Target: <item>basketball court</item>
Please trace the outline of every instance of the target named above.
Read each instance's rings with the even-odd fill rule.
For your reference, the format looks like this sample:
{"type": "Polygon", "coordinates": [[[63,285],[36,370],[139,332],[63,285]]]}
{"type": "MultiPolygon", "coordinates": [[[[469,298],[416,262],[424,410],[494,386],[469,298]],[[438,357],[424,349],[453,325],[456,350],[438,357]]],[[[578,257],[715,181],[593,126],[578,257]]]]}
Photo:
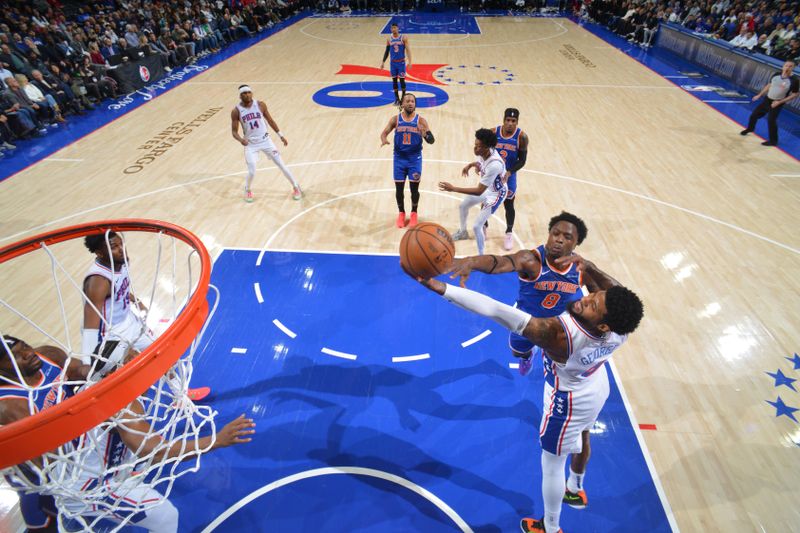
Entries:
{"type": "MultiPolygon", "coordinates": [[[[645,320],[611,364],[612,393],[592,433],[593,453],[585,481],[591,505],[583,512],[564,507],[561,526],[568,532],[797,530],[800,464],[798,300],[800,171],[788,112],[781,115],[783,152],[737,135],[748,109],[703,102],[667,72],[673,66],[663,56],[637,61],[621,41],[563,18],[453,16],[307,17],[193,76],[2,182],[0,246],[44,230],[95,220],[130,217],[160,219],[186,227],[202,239],[215,260],[210,282],[220,289],[219,304],[196,356],[193,383],[212,387],[210,402],[222,424],[244,412],[257,421],[254,442],[204,456],[200,472],[180,477],[170,498],[181,512],[181,531],[515,531],[520,517],[542,515],[538,434],[542,397],[542,372],[519,377],[507,345],[507,333],[495,324],[458,309],[413,283],[399,268],[391,147],[380,148],[380,133],[395,112],[390,79],[378,69],[389,24],[395,19],[409,35],[413,62],[408,82],[437,141],[423,150],[420,219],[457,229],[459,195],[437,191],[438,180],[462,183],[461,168],[472,159],[473,131],[501,123],[505,107],[520,108],[520,126],[530,137],[527,166],[519,173],[515,250],[544,242],[549,218],[565,209],[585,219],[590,234],[577,251],[637,292],[645,302],[645,320]],[[230,136],[230,111],[244,82],[265,102],[290,144],[280,152],[305,191],[302,201],[292,201],[290,184],[268,160],[261,158],[251,205],[242,200],[245,165],[241,146],[230,136]]],[[[29,271],[6,283],[11,298],[30,298],[38,321],[52,326],[47,289],[29,271]]],[[[518,291],[515,277],[473,274],[467,286],[510,303],[518,291]]],[[[92,259],[78,242],[62,256],[68,270],[78,275],[92,259]]],[[[486,253],[502,254],[503,215],[500,209],[491,220],[486,253]]],[[[131,270],[152,259],[153,249],[130,243],[131,270]]],[[[476,254],[475,240],[457,242],[457,255],[476,254]]],[[[9,509],[0,525],[14,531],[15,514],[9,509]]],[[[3,491],[3,506],[13,505],[13,493],[3,491]]],[[[80,325],[80,307],[74,307],[74,329],[80,325]]]]}

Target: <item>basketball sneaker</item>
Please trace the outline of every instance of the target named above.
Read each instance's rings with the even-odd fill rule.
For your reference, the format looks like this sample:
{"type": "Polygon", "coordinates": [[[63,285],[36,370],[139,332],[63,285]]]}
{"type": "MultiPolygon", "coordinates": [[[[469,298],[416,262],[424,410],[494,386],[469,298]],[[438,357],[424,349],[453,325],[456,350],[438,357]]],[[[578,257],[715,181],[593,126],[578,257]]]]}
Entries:
{"type": "Polygon", "coordinates": [[[534,356],[538,358],[542,356],[542,351],[540,347],[534,345],[530,356],[520,358],[518,370],[521,376],[525,376],[530,373],[534,356]]]}
{"type": "MultiPolygon", "coordinates": [[[[543,519],[537,520],[530,518],[523,518],[520,522],[520,527],[522,532],[527,533],[547,533],[544,525],[543,519]]],[[[559,529],[557,533],[564,533],[563,529],[559,529]]]]}
{"type": "Polygon", "coordinates": [[[418,222],[418,217],[417,212],[411,212],[410,216],[409,227],[412,228],[416,226],[418,222]]]}
{"type": "Polygon", "coordinates": [[[210,394],[211,390],[209,387],[200,387],[198,388],[192,388],[188,389],[187,394],[190,400],[195,401],[201,401],[207,397],[210,394]]]}
{"type": "Polygon", "coordinates": [[[292,198],[295,200],[299,200],[303,197],[303,193],[299,187],[294,187],[292,193],[292,198]]]}
{"type": "Polygon", "coordinates": [[[503,246],[506,251],[509,251],[513,249],[513,234],[511,233],[506,233],[504,239],[503,246]]]}
{"type": "Polygon", "coordinates": [[[254,200],[254,196],[252,192],[252,191],[245,189],[245,191],[244,200],[249,203],[252,203],[254,200]]]}
{"type": "Polygon", "coordinates": [[[452,236],[453,240],[464,240],[471,239],[467,230],[460,230],[460,229],[455,232],[454,232],[452,236]]]}
{"type": "Polygon", "coordinates": [[[405,226],[405,212],[399,212],[396,218],[396,226],[399,228],[404,228],[405,226]]]}
{"type": "Polygon", "coordinates": [[[566,504],[573,508],[578,509],[585,509],[588,505],[588,499],[585,491],[581,490],[576,493],[571,492],[567,489],[564,496],[562,501],[566,504]]]}

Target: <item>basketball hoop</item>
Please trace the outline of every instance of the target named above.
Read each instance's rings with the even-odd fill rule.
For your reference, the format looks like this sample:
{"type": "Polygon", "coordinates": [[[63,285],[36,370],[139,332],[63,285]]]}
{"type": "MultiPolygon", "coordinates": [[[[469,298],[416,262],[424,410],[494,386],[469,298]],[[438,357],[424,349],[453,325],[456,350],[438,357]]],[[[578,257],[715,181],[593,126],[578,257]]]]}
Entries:
{"type": "MultiPolygon", "coordinates": [[[[73,348],[79,307],[64,305],[71,298],[87,302],[81,285],[70,272],[78,269],[57,258],[55,251],[72,247],[72,257],[80,257],[84,267],[90,260],[80,238],[105,233],[113,232],[133,238],[157,239],[155,267],[141,268],[153,277],[148,291],[138,295],[149,310],[171,300],[172,304],[168,328],[138,355],[106,376],[90,374],[85,382],[67,382],[64,374],[48,389],[57,390],[55,403],[38,412],[31,399],[36,387],[25,385],[29,392],[30,415],[0,428],[0,468],[19,488],[55,496],[60,519],[70,519],[83,529],[93,530],[100,519],[113,515],[119,519],[122,507],[130,516],[113,529],[120,529],[134,513],[164,502],[177,476],[198,469],[200,455],[212,447],[215,437],[214,412],[208,407],[194,405],[186,394],[192,371],[192,359],[219,298],[218,293],[210,315],[207,299],[210,281],[211,259],[201,240],[184,228],[163,221],[127,219],[86,223],[34,236],[0,249],[0,266],[17,259],[25,270],[38,250],[46,254],[61,314],[58,329],[63,328],[63,337],[52,333],[58,328],[31,318],[31,313],[19,310],[17,304],[0,296],[0,311],[8,312],[17,323],[14,331],[3,317],[1,334],[14,333],[23,327],[48,340],[68,354],[64,368],[81,355],[73,348]],[[96,446],[123,425],[134,420],[145,420],[152,429],[144,436],[160,438],[164,444],[182,439],[183,445],[173,458],[158,449],[147,455],[131,457],[117,462],[112,468],[89,475],[97,480],[76,491],[74,486],[86,477],[96,446]],[[151,488],[163,484],[159,497],[131,506],[128,496],[143,487],[151,488]],[[162,241],[170,237],[172,253],[171,277],[161,265],[167,260],[162,241]],[[203,449],[197,446],[199,432],[211,434],[211,443],[203,449]],[[177,469],[177,464],[190,457],[196,459],[193,467],[177,469]],[[186,260],[187,271],[177,269],[179,257],[186,260]],[[130,408],[136,403],[140,410],[130,408]]],[[[2,342],[0,356],[11,350],[2,342]]]]}

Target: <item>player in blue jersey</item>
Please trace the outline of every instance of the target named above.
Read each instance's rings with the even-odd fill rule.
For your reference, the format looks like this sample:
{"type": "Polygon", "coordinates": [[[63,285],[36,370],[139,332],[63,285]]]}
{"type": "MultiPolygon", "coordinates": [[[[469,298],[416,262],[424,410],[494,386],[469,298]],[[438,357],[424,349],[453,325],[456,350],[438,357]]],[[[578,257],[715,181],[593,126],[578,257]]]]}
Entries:
{"type": "Polygon", "coordinates": [[[385,51],[380,68],[383,70],[387,58],[390,58],[390,72],[392,79],[395,98],[394,105],[401,105],[406,93],[406,86],[405,81],[406,69],[411,67],[412,60],[408,37],[399,33],[399,26],[394,22],[391,26],[391,34],[387,40],[385,51]],[[398,78],[402,95],[398,94],[398,78]],[[406,62],[406,55],[408,59],[406,62]]]}
{"type": "Polygon", "coordinates": [[[507,108],[504,113],[503,125],[497,126],[495,130],[498,142],[496,149],[506,164],[506,176],[508,191],[507,196],[503,203],[507,225],[504,240],[504,249],[510,251],[513,246],[513,229],[515,218],[515,202],[517,186],[517,173],[526,163],[528,143],[528,136],[518,126],[519,110],[515,108],[507,108]]]}
{"type": "Polygon", "coordinates": [[[407,178],[411,192],[412,208],[410,218],[408,222],[410,228],[418,225],[417,212],[420,195],[419,190],[422,168],[422,144],[423,138],[428,144],[433,144],[434,138],[427,121],[416,112],[416,97],[413,93],[404,94],[401,112],[391,118],[381,134],[381,146],[390,144],[388,140],[389,133],[394,129],[394,170],[393,177],[396,189],[396,200],[399,212],[396,219],[396,227],[403,228],[406,224],[406,218],[404,199],[404,187],[407,178]]]}
{"type": "MultiPolygon", "coordinates": [[[[64,369],[67,359],[65,352],[55,347],[49,346],[32,347],[16,337],[5,335],[0,349],[0,426],[12,423],[31,415],[31,408],[36,412],[43,410],[59,401],[59,388],[54,385],[65,373],[64,369]],[[29,394],[32,401],[33,407],[29,404],[29,394]]],[[[57,531],[56,510],[53,497],[25,491],[14,479],[6,477],[11,486],[17,490],[20,498],[20,510],[28,531],[41,533],[57,531]]],[[[77,359],[71,359],[66,371],[66,380],[85,381],[89,367],[77,359]]]]}

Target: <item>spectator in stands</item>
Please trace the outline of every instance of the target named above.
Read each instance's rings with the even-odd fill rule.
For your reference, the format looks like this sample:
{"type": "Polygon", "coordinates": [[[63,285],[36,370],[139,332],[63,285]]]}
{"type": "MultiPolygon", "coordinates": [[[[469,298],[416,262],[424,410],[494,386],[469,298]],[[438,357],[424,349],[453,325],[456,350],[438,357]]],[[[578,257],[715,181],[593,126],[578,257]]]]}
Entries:
{"type": "Polygon", "coordinates": [[[752,50],[758,42],[757,36],[744,25],[743,25],[739,35],[730,41],[730,44],[734,47],[739,48],[743,48],[748,50],[752,50]]]}
{"type": "MultiPolygon", "coordinates": [[[[110,38],[106,37],[104,40],[104,44],[100,51],[106,62],[113,56],[119,55],[119,48],[113,44],[113,42],[110,38]]],[[[96,61],[92,61],[98,64],[96,61]]]]}
{"type": "Polygon", "coordinates": [[[48,99],[43,92],[34,85],[30,83],[29,79],[23,74],[17,74],[15,77],[19,84],[20,89],[25,93],[29,100],[38,106],[37,111],[45,122],[54,123],[52,122],[61,123],[66,122],[62,115],[57,103],[53,97],[48,99]]]}
{"type": "Polygon", "coordinates": [[[751,50],[754,52],[766,55],[770,55],[771,50],[770,45],[767,39],[767,35],[763,34],[758,37],[758,42],[756,46],[751,50]]]}
{"type": "Polygon", "coordinates": [[[800,40],[796,39],[792,39],[787,47],[785,47],[775,54],[775,58],[776,57],[783,60],[797,62],[800,57],[800,40]]]}
{"type": "Polygon", "coordinates": [[[0,96],[1,103],[0,109],[11,118],[13,116],[16,120],[12,124],[18,121],[20,136],[26,136],[32,131],[38,131],[41,135],[47,132],[45,126],[39,119],[37,114],[39,107],[31,102],[24,93],[20,89],[15,77],[11,77],[4,80],[7,89],[0,96]]]}
{"type": "Polygon", "coordinates": [[[32,75],[31,84],[41,91],[50,102],[56,104],[58,108],[65,112],[69,111],[78,114],[83,114],[83,107],[70,88],[62,85],[48,72],[46,76],[41,70],[33,70],[32,75]]]}
{"type": "Polygon", "coordinates": [[[0,47],[0,63],[7,65],[7,68],[13,72],[18,73],[29,73],[31,69],[29,64],[22,55],[11,50],[8,44],[3,43],[0,47]]]}

